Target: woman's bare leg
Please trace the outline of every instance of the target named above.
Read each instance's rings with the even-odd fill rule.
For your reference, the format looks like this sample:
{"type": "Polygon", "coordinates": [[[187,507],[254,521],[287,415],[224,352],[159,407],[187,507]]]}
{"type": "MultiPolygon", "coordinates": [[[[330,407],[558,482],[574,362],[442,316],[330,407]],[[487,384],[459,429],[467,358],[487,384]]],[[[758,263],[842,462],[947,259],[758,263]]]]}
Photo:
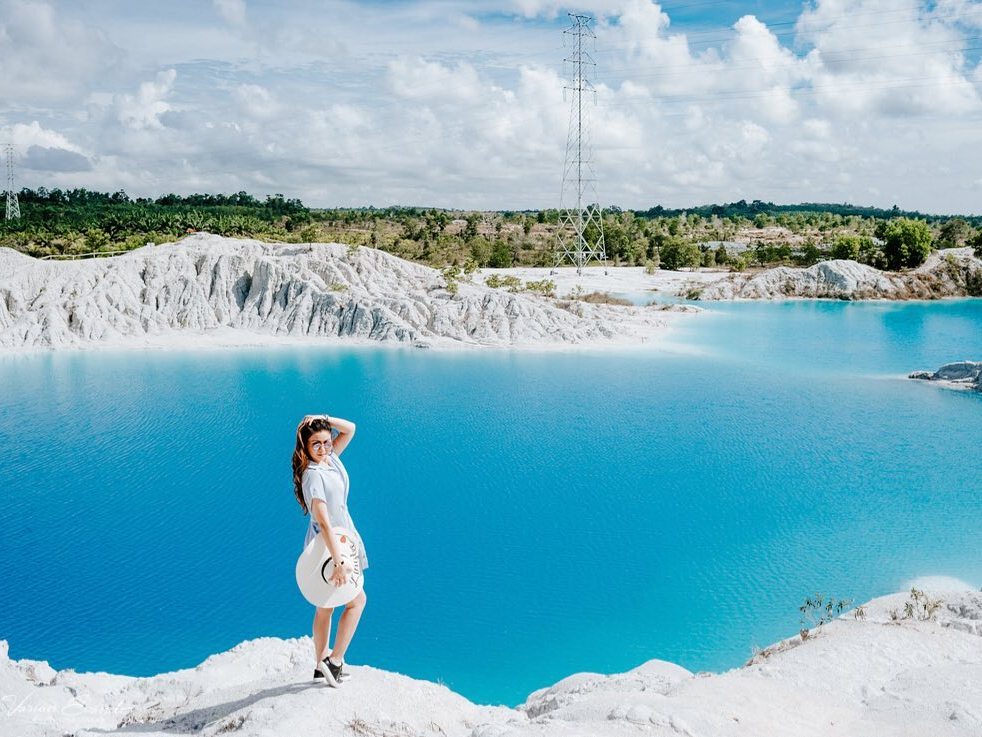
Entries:
{"type": "Polygon", "coordinates": [[[366,592],[362,590],[356,598],[347,604],[339,620],[334,646],[331,659],[337,664],[343,662],[344,656],[353,636],[367,601],[366,592]]]}
{"type": "Polygon", "coordinates": [[[319,662],[328,655],[331,651],[328,645],[332,620],[333,608],[321,608],[317,607],[315,613],[313,624],[313,638],[315,653],[315,663],[319,662]]]}

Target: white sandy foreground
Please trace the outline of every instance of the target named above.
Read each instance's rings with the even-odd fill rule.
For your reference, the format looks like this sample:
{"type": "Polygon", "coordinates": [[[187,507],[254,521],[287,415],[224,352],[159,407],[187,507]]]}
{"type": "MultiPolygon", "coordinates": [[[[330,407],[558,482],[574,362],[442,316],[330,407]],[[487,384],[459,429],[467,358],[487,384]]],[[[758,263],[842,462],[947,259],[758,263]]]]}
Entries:
{"type": "Polygon", "coordinates": [[[352,249],[340,244],[273,244],[197,233],[177,243],[143,247],[116,257],[74,261],[43,261],[0,247],[0,346],[12,349],[261,345],[289,343],[400,345],[421,348],[553,348],[657,345],[673,320],[684,319],[684,314],[651,307],[627,307],[558,300],[484,286],[476,280],[461,279],[455,291],[441,272],[371,248],[352,249]]]}
{"type": "Polygon", "coordinates": [[[0,644],[0,734],[20,737],[117,734],[357,735],[516,737],[527,735],[654,735],[696,737],[796,737],[848,735],[858,737],[978,737],[982,732],[982,592],[961,590],[938,593],[945,603],[931,621],[902,618],[908,593],[883,597],[866,604],[863,622],[848,614],[816,631],[803,643],[798,635],[763,651],[752,664],[720,674],[693,674],[676,665],[655,659],[621,674],[578,673],[533,694],[518,709],[476,705],[443,686],[366,666],[351,666],[352,679],[336,690],[311,682],[311,641],[307,638],[288,640],[265,638],[246,642],[191,669],[142,678],[52,670],[45,662],[8,660],[6,643],[0,644]]]}

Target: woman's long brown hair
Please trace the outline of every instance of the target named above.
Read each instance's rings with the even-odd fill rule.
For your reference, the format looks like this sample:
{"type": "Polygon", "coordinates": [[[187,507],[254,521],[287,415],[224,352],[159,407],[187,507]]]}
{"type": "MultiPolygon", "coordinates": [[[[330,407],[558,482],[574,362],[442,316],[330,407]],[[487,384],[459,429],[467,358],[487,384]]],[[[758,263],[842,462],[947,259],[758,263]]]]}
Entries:
{"type": "Polygon", "coordinates": [[[306,416],[297,427],[296,444],[292,457],[292,465],[295,496],[305,515],[309,512],[304,499],[302,485],[303,474],[311,461],[307,453],[307,442],[314,433],[324,431],[331,433],[332,427],[328,420],[322,416],[306,416]]]}

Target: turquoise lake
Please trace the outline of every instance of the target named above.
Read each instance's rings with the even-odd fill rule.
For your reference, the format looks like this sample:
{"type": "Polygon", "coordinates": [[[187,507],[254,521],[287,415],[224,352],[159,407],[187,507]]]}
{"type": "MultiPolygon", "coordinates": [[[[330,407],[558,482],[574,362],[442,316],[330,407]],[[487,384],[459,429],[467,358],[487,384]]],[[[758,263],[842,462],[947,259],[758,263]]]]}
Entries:
{"type": "Polygon", "coordinates": [[[308,525],[293,497],[289,463],[296,423],[307,412],[328,412],[357,422],[358,435],[343,457],[351,476],[350,508],[368,547],[367,608],[348,660],[443,683],[478,703],[518,704],[531,692],[578,671],[617,672],[658,657],[698,671],[739,667],[759,647],[796,632],[803,598],[816,592],[861,601],[899,589],[918,575],[945,575],[982,585],[982,455],[982,396],[906,380],[906,373],[961,359],[982,360],[982,300],[933,303],[788,302],[710,305],[671,336],[692,352],[604,351],[538,354],[498,351],[453,354],[395,349],[293,348],[0,356],[0,639],[8,639],[12,658],[46,659],[55,667],[146,675],[186,667],[251,637],[309,635],[312,610],[296,589],[293,570],[308,525]]]}

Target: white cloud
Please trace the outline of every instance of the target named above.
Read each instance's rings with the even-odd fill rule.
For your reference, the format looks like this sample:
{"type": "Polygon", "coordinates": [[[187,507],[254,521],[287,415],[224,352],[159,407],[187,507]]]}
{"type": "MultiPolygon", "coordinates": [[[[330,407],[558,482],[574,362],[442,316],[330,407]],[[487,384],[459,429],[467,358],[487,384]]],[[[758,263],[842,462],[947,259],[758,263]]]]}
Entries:
{"type": "Polygon", "coordinates": [[[117,100],[118,118],[123,125],[134,130],[155,129],[164,128],[159,116],[173,108],[164,100],[171,93],[177,74],[175,69],[158,72],[154,81],[141,83],[136,95],[120,95],[117,100]]]}
{"type": "MultiPolygon", "coordinates": [[[[24,67],[19,75],[0,77],[11,101],[0,112],[0,126],[23,143],[22,156],[34,145],[30,186],[84,186],[142,194],[195,190],[283,192],[317,205],[394,204],[525,208],[557,205],[569,110],[562,92],[561,4],[541,0],[413,2],[382,8],[340,0],[328,14],[316,5],[173,2],[182,24],[129,17],[82,23],[67,5],[57,13],[45,2],[0,0],[0,52],[24,67]],[[262,34],[215,29],[215,9],[233,26],[263,28],[262,34]]],[[[792,37],[749,15],[738,20],[712,43],[678,25],[661,4],[647,0],[588,1],[597,19],[597,105],[588,104],[600,200],[630,208],[747,199],[853,201],[934,210],[976,211],[981,154],[975,142],[982,73],[967,52],[982,2],[939,0],[937,7],[913,0],[813,0],[802,11],[792,37]]]]}
{"type": "Polygon", "coordinates": [[[235,88],[234,95],[240,104],[240,108],[245,115],[252,119],[269,120],[276,118],[282,111],[282,106],[274,94],[262,86],[253,84],[241,84],[235,88]]]}
{"type": "Polygon", "coordinates": [[[213,0],[213,5],[227,23],[236,27],[243,27],[246,23],[246,5],[245,0],[213,0]]]}
{"type": "Polygon", "coordinates": [[[403,98],[437,101],[473,102],[477,95],[481,94],[481,82],[476,71],[471,65],[462,63],[452,68],[436,62],[430,62],[418,58],[400,58],[391,62],[388,67],[388,78],[390,90],[396,95],[403,98]]]}
{"type": "Polygon", "coordinates": [[[44,148],[65,150],[80,154],[85,153],[82,149],[63,135],[55,131],[45,128],[37,121],[33,121],[29,124],[16,124],[0,128],[0,137],[4,143],[10,143],[14,145],[17,151],[22,154],[33,145],[44,148]]]}
{"type": "Polygon", "coordinates": [[[552,19],[568,12],[575,12],[581,14],[591,14],[598,17],[620,13],[623,8],[623,2],[619,0],[580,0],[574,6],[560,0],[512,0],[503,6],[527,18],[542,17],[552,19]]]}
{"type": "Polygon", "coordinates": [[[67,104],[84,97],[95,83],[114,78],[114,72],[123,58],[123,53],[99,31],[79,21],[66,19],[49,3],[31,0],[0,0],[0,96],[6,109],[31,108],[38,105],[67,104]]]}
{"type": "Polygon", "coordinates": [[[88,153],[75,143],[56,131],[45,128],[37,120],[27,124],[16,124],[0,127],[0,141],[13,144],[16,169],[16,187],[35,185],[28,178],[39,176],[57,178],[60,174],[70,176],[82,172],[90,172],[93,167],[88,153]]]}
{"type": "Polygon", "coordinates": [[[965,36],[950,24],[940,22],[917,0],[820,0],[800,16],[797,26],[799,40],[814,46],[810,59],[814,66],[812,81],[821,104],[844,115],[879,113],[889,117],[944,113],[960,114],[979,109],[979,97],[974,86],[966,75],[964,54],[965,36]]]}
{"type": "Polygon", "coordinates": [[[933,15],[937,18],[950,23],[962,24],[974,28],[982,28],[982,4],[976,0],[938,0],[933,15]]]}

